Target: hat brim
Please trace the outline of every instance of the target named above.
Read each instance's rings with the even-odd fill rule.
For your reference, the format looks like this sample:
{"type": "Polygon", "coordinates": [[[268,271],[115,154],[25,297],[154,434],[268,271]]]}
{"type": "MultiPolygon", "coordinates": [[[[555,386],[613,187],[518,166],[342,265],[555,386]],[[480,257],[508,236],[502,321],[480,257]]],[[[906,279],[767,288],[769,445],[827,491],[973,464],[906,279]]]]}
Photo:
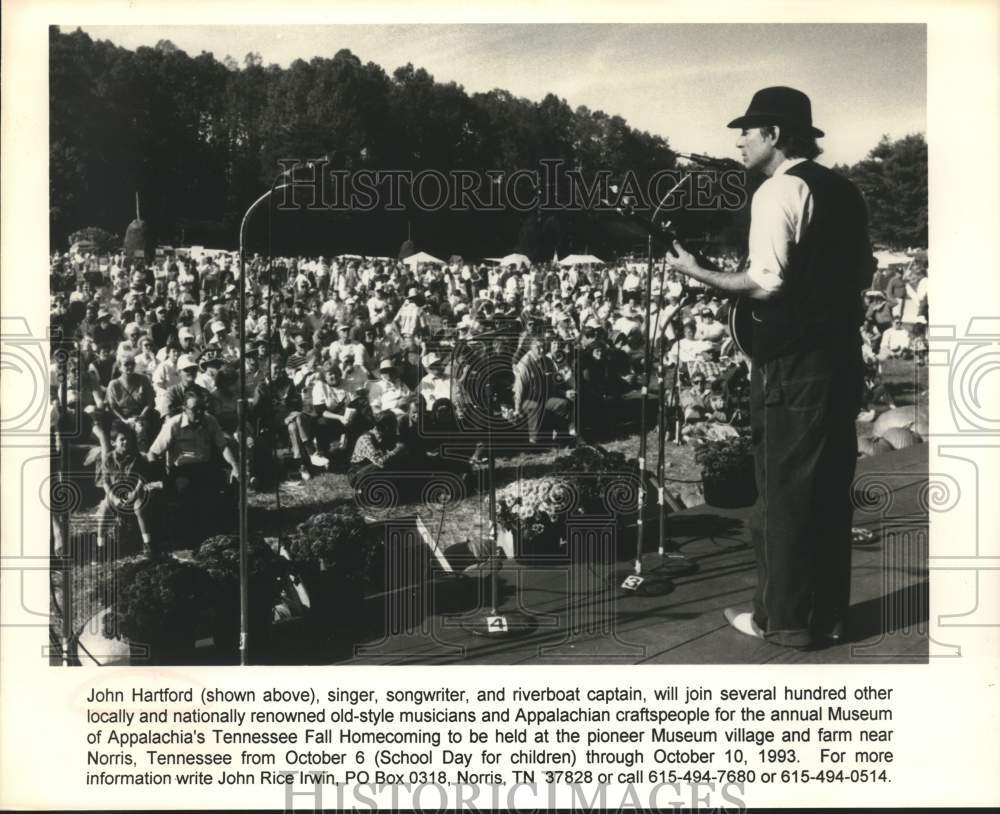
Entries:
{"type": "MultiPolygon", "coordinates": [[[[749,114],[737,118],[731,121],[726,127],[736,129],[750,128],[774,125],[782,126],[790,124],[784,117],[776,115],[762,114],[749,114]]],[[[825,137],[825,132],[813,126],[809,126],[806,131],[815,138],[825,137]]]]}

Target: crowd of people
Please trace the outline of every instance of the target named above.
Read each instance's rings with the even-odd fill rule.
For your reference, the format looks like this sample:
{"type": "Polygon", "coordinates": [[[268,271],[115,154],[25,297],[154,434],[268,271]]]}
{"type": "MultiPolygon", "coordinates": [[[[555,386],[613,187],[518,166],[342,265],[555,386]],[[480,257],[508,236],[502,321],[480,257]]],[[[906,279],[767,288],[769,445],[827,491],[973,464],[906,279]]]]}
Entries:
{"type": "MultiPolygon", "coordinates": [[[[354,487],[372,474],[437,467],[461,474],[479,463],[487,431],[531,445],[597,440],[619,416],[663,389],[680,442],[728,435],[747,423],[747,366],[727,334],[727,303],[711,291],[684,283],[663,262],[655,264],[650,301],[646,302],[646,263],[629,258],[608,266],[510,265],[460,262],[421,264],[359,258],[252,258],[247,261],[246,366],[249,489],[263,490],[284,479],[287,459],[304,481],[325,470],[345,473],[354,487]]],[[[156,550],[155,533],[143,512],[150,484],[160,484],[192,508],[177,514],[183,522],[205,522],[238,475],[239,386],[238,264],[233,256],[158,256],[153,262],[72,252],[52,257],[50,273],[53,346],[53,411],[56,442],[100,445],[97,479],[105,494],[99,517],[130,507],[139,519],[144,545],[156,550]],[[142,487],[123,489],[115,485],[125,475],[142,487]]],[[[926,356],[926,276],[877,273],[864,297],[867,307],[863,335],[873,363],[908,354],[926,356]]],[[[714,258],[721,268],[736,268],[735,255],[714,258]]]]}
{"type": "Polygon", "coordinates": [[[917,365],[926,365],[929,347],[927,337],[928,315],[928,279],[926,266],[913,264],[909,268],[899,265],[875,272],[871,288],[864,292],[865,316],[862,332],[862,350],[865,363],[869,405],[883,404],[891,407],[895,406],[891,396],[881,382],[883,362],[894,359],[910,359],[917,365]]]}

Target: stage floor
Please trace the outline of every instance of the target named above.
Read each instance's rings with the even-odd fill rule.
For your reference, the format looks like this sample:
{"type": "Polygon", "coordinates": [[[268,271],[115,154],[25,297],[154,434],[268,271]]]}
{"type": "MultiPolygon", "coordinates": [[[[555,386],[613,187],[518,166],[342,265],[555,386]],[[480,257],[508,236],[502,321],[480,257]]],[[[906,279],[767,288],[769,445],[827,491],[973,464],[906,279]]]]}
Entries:
{"type": "MultiPolygon", "coordinates": [[[[756,579],[747,523],[749,509],[727,510],[701,506],[668,515],[668,533],[685,557],[698,563],[698,572],[671,580],[661,595],[635,595],[616,589],[622,578],[632,571],[631,562],[528,565],[505,561],[499,573],[501,614],[519,608],[533,618],[534,631],[522,636],[476,635],[486,627],[480,613],[424,615],[395,634],[360,646],[347,664],[606,664],[924,663],[928,653],[928,523],[924,491],[927,481],[927,446],[920,445],[860,461],[855,492],[855,526],[872,530],[874,541],[853,548],[852,605],[848,640],[838,645],[803,651],[790,650],[738,634],[727,626],[721,611],[731,605],[748,609],[756,579]]],[[[647,557],[643,575],[655,578],[658,556],[647,557]]]]}

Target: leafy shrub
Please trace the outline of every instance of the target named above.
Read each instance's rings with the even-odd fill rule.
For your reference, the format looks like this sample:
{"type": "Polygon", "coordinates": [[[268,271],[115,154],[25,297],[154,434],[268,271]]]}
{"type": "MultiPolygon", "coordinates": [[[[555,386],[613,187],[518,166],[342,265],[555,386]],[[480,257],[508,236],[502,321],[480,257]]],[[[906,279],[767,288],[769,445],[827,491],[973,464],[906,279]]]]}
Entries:
{"type": "MultiPolygon", "coordinates": [[[[239,537],[235,535],[219,535],[208,538],[200,547],[194,559],[195,563],[204,570],[211,582],[213,588],[211,600],[213,608],[220,619],[229,620],[238,628],[240,609],[240,554],[239,537]]],[[[282,581],[288,572],[288,562],[261,539],[255,538],[248,541],[248,583],[249,615],[252,625],[265,624],[270,621],[273,609],[282,599],[282,581]]]]}
{"type": "Polygon", "coordinates": [[[363,515],[353,506],[330,512],[316,514],[297,526],[290,539],[288,549],[292,561],[302,568],[335,572],[340,580],[358,585],[368,585],[373,583],[381,572],[384,553],[384,545],[375,528],[368,524],[363,515]]]}
{"type": "Polygon", "coordinates": [[[625,483],[634,488],[638,484],[640,475],[637,458],[628,458],[622,453],[609,451],[597,446],[577,446],[569,454],[557,457],[553,463],[553,472],[572,478],[580,495],[579,505],[587,514],[606,514],[611,506],[622,502],[613,498],[609,491],[625,483]]]}
{"type": "Polygon", "coordinates": [[[85,240],[90,241],[94,243],[98,252],[102,253],[106,253],[118,250],[121,246],[121,237],[99,227],[91,227],[83,228],[74,232],[69,236],[68,241],[69,247],[80,241],[85,240]]]}
{"type": "Polygon", "coordinates": [[[135,557],[119,561],[108,577],[114,580],[113,591],[105,589],[104,596],[114,596],[112,611],[105,618],[105,635],[111,637],[118,634],[133,642],[155,645],[193,645],[193,636],[200,616],[208,601],[211,585],[205,571],[193,564],[179,561],[171,557],[155,558],[135,557]]]}

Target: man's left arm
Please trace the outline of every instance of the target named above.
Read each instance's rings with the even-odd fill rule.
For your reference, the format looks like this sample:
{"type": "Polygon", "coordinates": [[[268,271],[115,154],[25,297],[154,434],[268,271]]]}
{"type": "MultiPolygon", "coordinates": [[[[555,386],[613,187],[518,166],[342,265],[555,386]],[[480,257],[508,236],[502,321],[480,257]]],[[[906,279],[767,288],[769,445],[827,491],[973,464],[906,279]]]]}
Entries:
{"type": "Polygon", "coordinates": [[[229,444],[217,421],[211,415],[207,415],[202,418],[208,429],[213,441],[219,449],[223,457],[230,466],[233,480],[238,480],[239,476],[239,462],[235,454],[229,444]]]}
{"type": "Polygon", "coordinates": [[[798,242],[812,215],[812,199],[808,187],[799,179],[785,175],[769,178],[756,192],[751,204],[751,219],[748,263],[744,272],[729,273],[706,269],[675,240],[673,248],[679,259],[672,266],[695,280],[730,294],[740,295],[759,300],[765,300],[775,296],[781,289],[791,247],[798,242]]]}
{"type": "Polygon", "coordinates": [[[762,288],[750,276],[747,272],[732,273],[703,268],[699,263],[696,257],[684,249],[676,240],[673,247],[678,259],[669,261],[672,267],[683,274],[708,286],[733,295],[747,296],[754,299],[768,299],[777,292],[762,288]]]}

